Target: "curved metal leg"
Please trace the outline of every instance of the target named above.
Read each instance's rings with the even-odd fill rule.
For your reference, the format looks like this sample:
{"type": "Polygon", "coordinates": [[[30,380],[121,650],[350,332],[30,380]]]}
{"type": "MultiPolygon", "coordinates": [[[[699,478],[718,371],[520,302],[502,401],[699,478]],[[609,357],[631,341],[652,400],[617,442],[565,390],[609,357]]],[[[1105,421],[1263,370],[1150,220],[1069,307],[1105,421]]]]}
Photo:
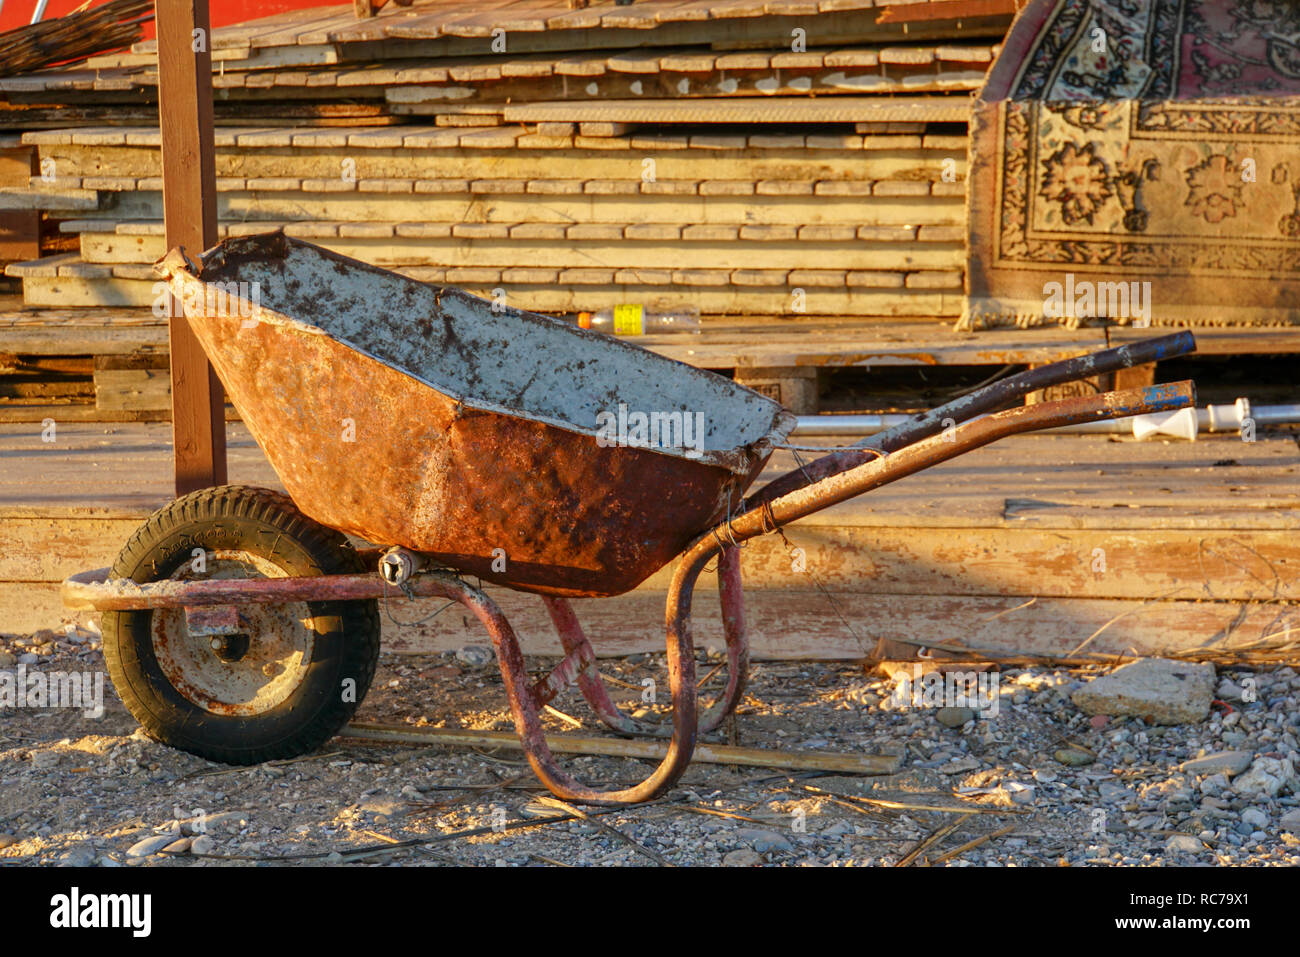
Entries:
{"type": "Polygon", "coordinates": [[[713,731],[733,712],[743,696],[748,681],[749,657],[740,568],[740,553],[737,547],[726,547],[719,556],[717,569],[723,625],[728,659],[728,682],[723,694],[700,714],[698,728],[701,734],[713,731]]]}
{"type": "Polygon", "coordinates": [[[673,705],[673,733],[664,759],[650,776],[631,788],[603,792],[586,786],[558,766],[546,742],[539,715],[539,707],[516,636],[501,610],[485,593],[450,575],[433,575],[421,591],[438,591],[474,613],[492,638],[510,705],[514,723],[530,765],[541,782],[560,799],[592,804],[631,804],[656,798],[677,782],[691,760],[697,737],[694,650],[689,620],[690,586],[684,587],[686,619],[680,623],[674,620],[677,591],[670,593],[667,644],[668,669],[673,705]]]}
{"type": "MultiPolygon", "coordinates": [[[[625,713],[611,699],[604,681],[596,669],[585,669],[577,675],[577,683],[584,698],[602,722],[615,732],[628,736],[661,736],[666,733],[663,729],[638,721],[625,713]]],[[[570,603],[565,599],[546,596],[543,600],[567,655],[579,654],[584,646],[591,647],[570,603]]]]}
{"type": "MultiPolygon", "coordinates": [[[[749,658],[744,613],[738,548],[728,547],[719,556],[717,570],[728,661],[728,684],[723,694],[699,714],[698,732],[702,734],[714,731],[734,709],[743,695],[747,683],[749,658]]],[[[594,668],[578,673],[577,682],[585,699],[602,722],[613,731],[628,736],[664,737],[668,734],[663,728],[639,721],[623,712],[613,701],[603,680],[594,668]]],[[[570,603],[562,598],[544,597],[544,602],[567,655],[576,655],[590,645],[570,603]]]]}

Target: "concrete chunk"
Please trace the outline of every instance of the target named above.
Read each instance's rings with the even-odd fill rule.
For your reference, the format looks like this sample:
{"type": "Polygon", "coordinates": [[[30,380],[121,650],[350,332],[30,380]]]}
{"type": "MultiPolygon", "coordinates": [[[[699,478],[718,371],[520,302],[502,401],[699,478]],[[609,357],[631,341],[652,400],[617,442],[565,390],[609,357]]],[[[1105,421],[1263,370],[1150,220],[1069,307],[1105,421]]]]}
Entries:
{"type": "Polygon", "coordinates": [[[1215,672],[1212,665],[1151,658],[1135,661],[1090,682],[1071,696],[1075,705],[1088,714],[1139,717],[1152,723],[1166,725],[1199,722],[1208,716],[1214,688],[1215,672]]]}

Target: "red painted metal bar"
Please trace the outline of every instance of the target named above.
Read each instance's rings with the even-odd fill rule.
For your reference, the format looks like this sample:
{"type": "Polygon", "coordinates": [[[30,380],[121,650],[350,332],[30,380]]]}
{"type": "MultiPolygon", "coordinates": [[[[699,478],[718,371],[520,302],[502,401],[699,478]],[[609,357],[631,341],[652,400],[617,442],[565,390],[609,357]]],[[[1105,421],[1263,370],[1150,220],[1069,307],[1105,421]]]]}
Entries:
{"type": "MultiPolygon", "coordinates": [[[[577,676],[577,682],[582,695],[600,720],[613,731],[625,736],[653,736],[664,733],[659,728],[639,721],[624,713],[613,701],[603,680],[598,673],[585,672],[577,676]]],[[[581,647],[590,645],[572,606],[566,599],[544,596],[543,601],[567,654],[572,654],[581,647]]]]}
{"type": "Polygon", "coordinates": [[[740,550],[735,547],[726,547],[719,555],[717,568],[724,633],[728,658],[728,683],[722,695],[712,704],[701,712],[698,726],[701,733],[713,731],[733,712],[743,695],[748,682],[749,652],[745,622],[741,576],[740,550]]]}
{"type": "MultiPolygon", "coordinates": [[[[738,549],[728,548],[719,556],[718,571],[723,624],[728,658],[728,682],[723,694],[699,715],[698,731],[702,734],[714,731],[734,709],[743,695],[748,679],[749,651],[746,636],[738,549]]],[[[653,737],[667,735],[662,727],[639,721],[623,712],[612,700],[603,680],[594,670],[577,675],[577,682],[584,697],[599,719],[612,730],[622,735],[653,737]]],[[[544,601],[567,655],[572,656],[589,643],[571,604],[564,598],[545,597],[544,601]]]]}
{"type": "MultiPolygon", "coordinates": [[[[1193,334],[1187,330],[1169,335],[1149,339],[1031,369],[996,382],[915,417],[907,422],[858,443],[862,449],[891,453],[975,417],[995,410],[1030,393],[1046,387],[1192,353],[1196,347],[1193,334]]],[[[825,478],[877,458],[871,451],[843,450],[824,456],[775,479],[747,498],[741,511],[746,511],[825,478]]]]}
{"type": "Polygon", "coordinates": [[[533,686],[532,693],[538,705],[546,705],[577,680],[581,680],[593,671],[596,660],[595,654],[589,643],[585,642],[570,650],[566,648],[566,656],[542,679],[533,686]]]}

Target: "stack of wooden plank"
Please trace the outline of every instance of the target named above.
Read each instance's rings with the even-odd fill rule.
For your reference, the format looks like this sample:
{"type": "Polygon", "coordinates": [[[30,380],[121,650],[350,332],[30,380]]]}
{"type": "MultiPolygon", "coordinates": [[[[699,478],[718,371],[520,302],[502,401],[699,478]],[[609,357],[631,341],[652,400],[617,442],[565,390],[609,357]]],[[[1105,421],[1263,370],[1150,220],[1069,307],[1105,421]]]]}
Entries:
{"type": "MultiPolygon", "coordinates": [[[[561,0],[523,0],[467,5],[436,0],[357,21],[350,5],[286,14],[213,32],[219,210],[223,235],[277,228],[429,282],[452,284],[550,314],[594,310],[623,301],[695,303],[705,315],[705,333],[741,316],[757,331],[777,324],[953,320],[960,314],[964,256],[964,190],[968,107],[1016,7],[1014,0],[933,0],[881,6],[869,0],[656,0],[572,10],[561,0]]],[[[0,209],[38,210],[79,242],[79,250],[8,266],[30,310],[118,309],[149,309],[158,297],[150,265],[163,251],[155,48],[145,42],[124,54],[93,58],[82,67],[0,80],[1,118],[38,152],[30,184],[0,189],[0,209]]],[[[807,372],[760,365],[749,378],[807,412],[807,372]]],[[[825,362],[853,361],[851,354],[830,352],[825,362]]]]}

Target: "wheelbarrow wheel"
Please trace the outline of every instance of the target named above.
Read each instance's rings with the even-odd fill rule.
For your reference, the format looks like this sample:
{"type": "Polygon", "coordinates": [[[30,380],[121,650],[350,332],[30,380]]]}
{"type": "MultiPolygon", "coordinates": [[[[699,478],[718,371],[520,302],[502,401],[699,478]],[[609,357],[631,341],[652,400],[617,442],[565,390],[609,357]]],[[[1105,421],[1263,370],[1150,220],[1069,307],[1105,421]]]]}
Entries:
{"type": "MultiPolygon", "coordinates": [[[[379,654],[380,622],[376,600],[238,605],[237,633],[213,635],[197,627],[192,635],[182,608],[105,613],[102,620],[103,648],[109,674],[121,699],[149,736],[165,744],[219,762],[242,765],[292,757],[316,750],[350,719],[371,684],[379,654]]],[[[127,543],[111,569],[111,577],[144,582],[222,578],[291,577],[364,572],[358,556],[342,534],[306,518],[285,494],[247,486],[224,486],[190,493],[155,513],[127,543]]]]}

